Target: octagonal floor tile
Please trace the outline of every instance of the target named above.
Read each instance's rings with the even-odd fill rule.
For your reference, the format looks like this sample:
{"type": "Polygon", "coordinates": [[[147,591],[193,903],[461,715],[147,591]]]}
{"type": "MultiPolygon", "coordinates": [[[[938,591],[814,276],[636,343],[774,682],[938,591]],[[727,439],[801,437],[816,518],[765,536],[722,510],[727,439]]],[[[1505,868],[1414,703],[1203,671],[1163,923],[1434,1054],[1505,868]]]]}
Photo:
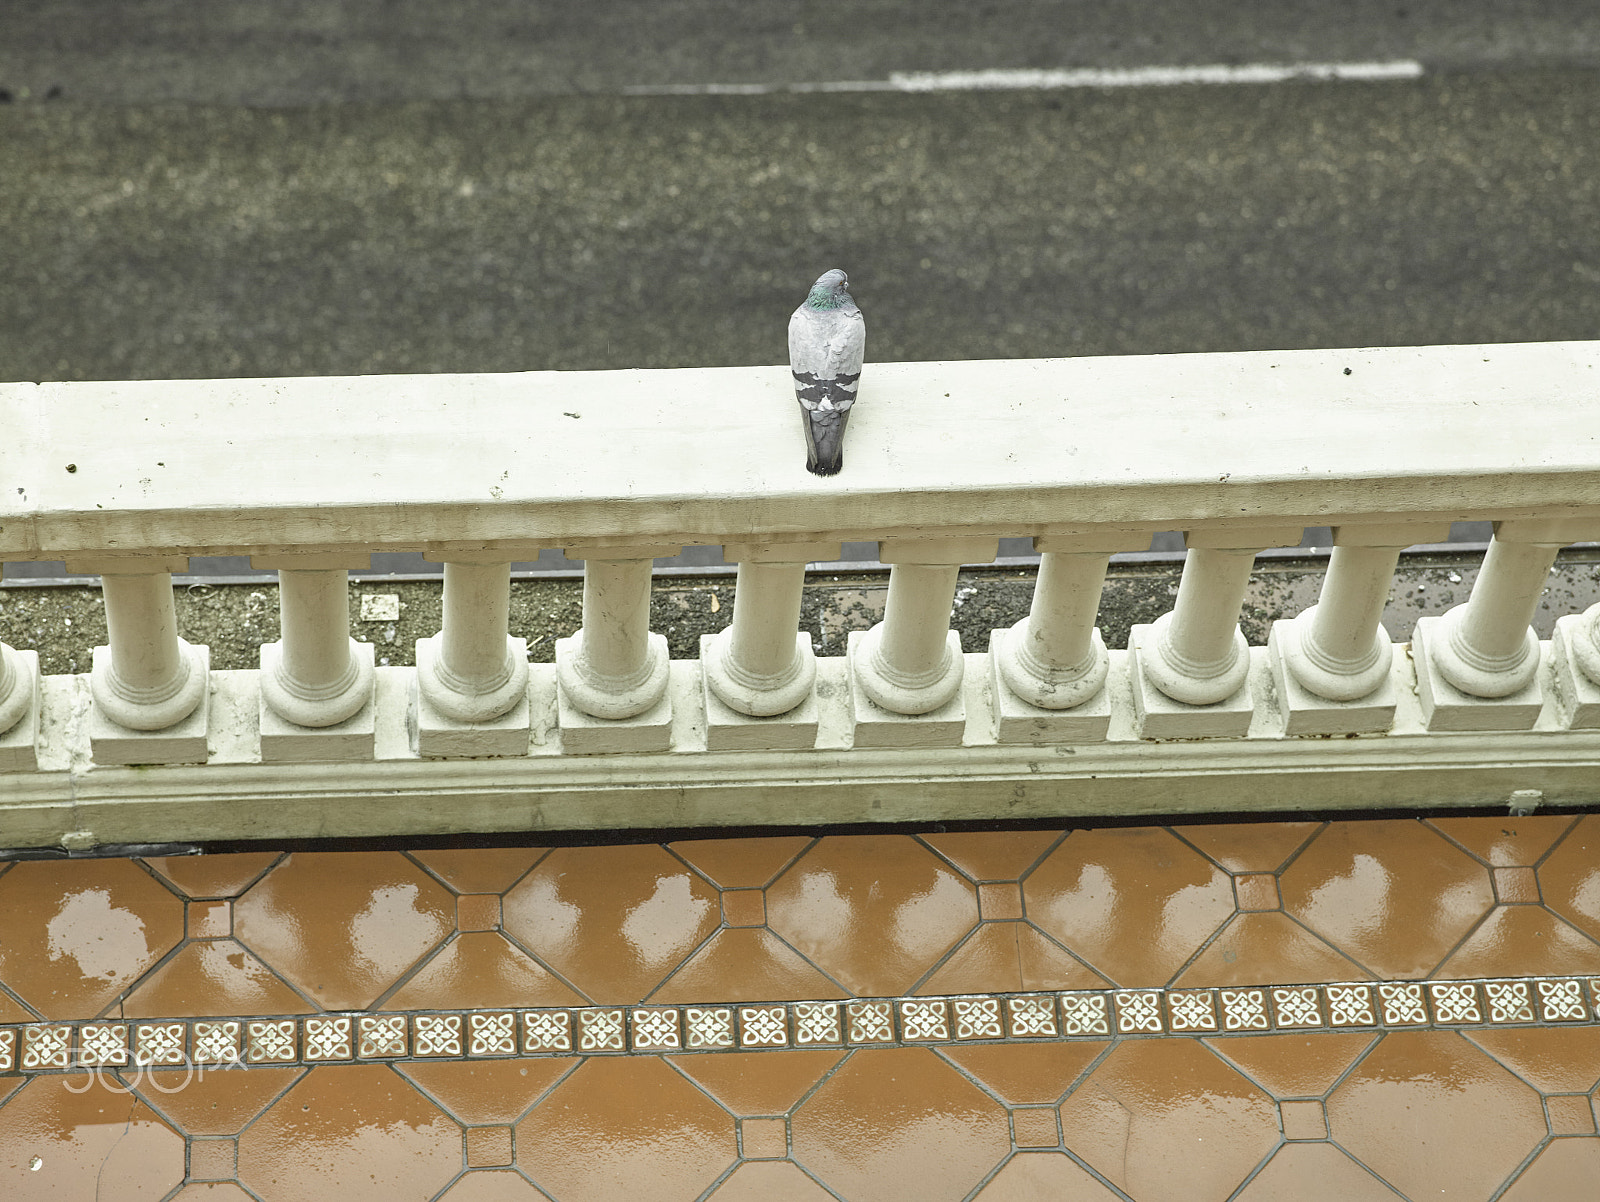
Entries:
{"type": "Polygon", "coordinates": [[[1008,1153],[1012,1144],[1006,1110],[927,1048],[857,1051],[791,1116],[792,1157],[850,1202],[901,1202],[908,1197],[924,1202],[949,1202],[966,1197],[1008,1153]]]}
{"type": "Polygon", "coordinates": [[[96,1015],[184,938],[183,902],[131,859],[95,859],[91,860],[22,862],[0,877],[0,978],[17,996],[49,1019],[87,1018],[96,1015]]]}
{"type": "Polygon", "coordinates": [[[734,1052],[673,1056],[671,1061],[734,1114],[740,1116],[780,1115],[785,1113],[843,1058],[844,1051],[793,1049],[784,1051],[734,1052]]]}
{"type": "Polygon", "coordinates": [[[844,996],[839,987],[766,928],[736,928],[719,930],[650,996],[651,1002],[722,1002],[838,999],[844,996]]]}
{"type": "Polygon", "coordinates": [[[1186,987],[1251,985],[1270,982],[1306,983],[1357,980],[1368,976],[1364,969],[1287,915],[1276,911],[1238,913],[1181,973],[1173,984],[1186,987]]]}
{"type": "Polygon", "coordinates": [[[467,1172],[440,1197],[438,1202],[548,1202],[548,1196],[533,1186],[516,1171],[507,1169],[492,1169],[467,1172]]]}
{"type": "Polygon", "coordinates": [[[925,834],[919,837],[973,881],[1005,881],[1021,879],[1065,834],[1059,830],[1037,831],[988,831],[925,834]]]}
{"type": "Polygon", "coordinates": [[[1584,817],[1539,867],[1538,876],[1546,906],[1594,937],[1600,939],[1600,815],[1589,815],[1584,817]]]}
{"type": "Polygon", "coordinates": [[[1427,824],[1432,826],[1488,864],[1495,867],[1534,866],[1577,820],[1569,815],[1526,816],[1517,818],[1499,815],[1430,819],[1427,824]]]}
{"type": "Polygon", "coordinates": [[[1546,1135],[1545,1114],[1537,1093],[1456,1032],[1407,1032],[1388,1032],[1382,1041],[1328,1097],[1327,1114],[1332,1139],[1407,1196],[1450,1199],[1488,1199],[1546,1135]]]}
{"type": "Polygon", "coordinates": [[[1285,1033],[1261,1036],[1219,1036],[1207,1040],[1208,1045],[1277,1098],[1321,1097],[1377,1038],[1376,1033],[1358,1032],[1285,1033]]]}
{"type": "Polygon", "coordinates": [[[560,1202],[617,1202],[621,1199],[650,1199],[654,1202],[687,1202],[700,1196],[738,1157],[733,1117],[657,1057],[590,1059],[571,1074],[516,1129],[518,1167],[560,1202]]]}
{"type": "Polygon", "coordinates": [[[236,1184],[229,1182],[190,1183],[172,1197],[170,1202],[255,1202],[248,1193],[236,1184]]]}
{"type": "Polygon", "coordinates": [[[452,889],[461,894],[502,894],[548,853],[548,849],[530,848],[459,848],[414,850],[409,855],[442,879],[452,889]]]}
{"type": "Polygon", "coordinates": [[[1286,1143],[1237,1196],[1235,1202],[1392,1202],[1397,1202],[1395,1193],[1369,1171],[1330,1143],[1286,1143]]]}
{"type": "Polygon", "coordinates": [[[189,1069],[153,1070],[123,1070],[119,1075],[127,1087],[136,1088],[182,1131],[191,1136],[234,1136],[302,1076],[304,1069],[260,1066],[245,1071],[228,1069],[200,1072],[189,1069]]]}
{"type": "Polygon", "coordinates": [[[1165,985],[1202,944],[1236,911],[1230,877],[1192,848],[1161,828],[1105,828],[1072,833],[1023,882],[1028,918],[1115,983],[1125,986],[1165,985]]]}
{"type": "Polygon", "coordinates": [[[575,1057],[452,1061],[431,1062],[420,1060],[397,1065],[397,1069],[465,1125],[507,1125],[519,1119],[550,1087],[579,1062],[575,1057]]]}
{"type": "Polygon", "coordinates": [[[1284,908],[1337,948],[1379,977],[1415,977],[1429,974],[1494,904],[1488,869],[1431,828],[1410,819],[1329,824],[1283,873],[1280,884],[1284,908]]]}
{"type": "Polygon", "coordinates": [[[1600,1178],[1600,1139],[1594,1138],[1552,1140],[1499,1198],[1499,1202],[1553,1202],[1557,1199],[1587,1199],[1595,1196],[1600,1178]]]}
{"type": "Polygon", "coordinates": [[[921,995],[936,995],[972,992],[1006,992],[1051,989],[1091,989],[1107,987],[1110,983],[1025,921],[983,922],[915,991],[921,995]]]}
{"type": "Polygon", "coordinates": [[[545,968],[497,932],[469,932],[458,935],[385,1000],[385,1007],[404,1010],[528,1006],[557,1006],[582,1004],[582,998],[545,968]]]}
{"type": "Polygon", "coordinates": [[[973,1202],[1113,1202],[1120,1197],[1069,1156],[1060,1152],[1019,1152],[977,1193],[973,1202]]]}
{"type": "Polygon", "coordinates": [[[601,1003],[627,1003],[641,1000],[685,961],[721,924],[718,891],[658,845],[560,848],[545,858],[504,897],[502,927],[592,1000],[601,1003]]]}
{"type": "Polygon", "coordinates": [[[669,845],[672,851],[687,861],[723,889],[763,888],[773,880],[814,841],[811,836],[788,836],[680,841],[669,845]]]}
{"type": "Polygon", "coordinates": [[[234,904],[234,937],[325,1009],[365,1009],[455,927],[455,897],[399,852],[292,853],[234,904]]]}
{"type": "Polygon", "coordinates": [[[200,899],[236,897],[251,885],[281,857],[280,852],[250,852],[186,856],[146,857],[143,862],[172,884],[189,899],[200,899]]]}
{"type": "Polygon", "coordinates": [[[343,1202],[390,1202],[402,1198],[431,1198],[461,1170],[464,1153],[463,1130],[389,1066],[375,1065],[319,1066],[308,1073],[238,1137],[238,1180],[266,1202],[302,1202],[309,1198],[335,1198],[343,1202]]]}
{"type": "Polygon", "coordinates": [[[768,926],[829,975],[857,994],[882,996],[906,992],[979,922],[976,888],[909,835],[824,837],[767,890],[768,926]]]}
{"type": "Polygon", "coordinates": [[[108,1198],[156,1202],[181,1184],[185,1175],[184,1138],[140,1100],[96,1085],[76,1094],[64,1088],[62,1077],[41,1077],[30,1082],[0,1109],[0,1191],[8,1202],[108,1198]],[[31,1168],[36,1157],[40,1167],[31,1168]]]}
{"type": "Polygon", "coordinates": [[[1506,1067],[1544,1093],[1587,1093],[1600,1086],[1600,1026],[1563,1028],[1476,1029],[1466,1036],[1506,1067]]]}
{"type": "Polygon", "coordinates": [[[139,982],[120,1009],[126,1017],[213,1016],[307,1013],[316,1009],[234,939],[221,939],[187,943],[173,956],[139,982]]]}
{"type": "Polygon", "coordinates": [[[1109,1044],[1101,1041],[1074,1041],[1070,1043],[1046,1042],[1035,1044],[950,1045],[940,1049],[940,1053],[1011,1105],[1032,1105],[1058,1102],[1109,1044]]]}
{"type": "Polygon", "coordinates": [[[1173,830],[1218,864],[1234,873],[1276,873],[1317,831],[1322,824],[1316,822],[1223,823],[1176,826],[1173,830]]]}
{"type": "Polygon", "coordinates": [[[1059,1107],[1067,1146],[1111,1182],[1142,1202],[1212,1202],[1228,1198],[1280,1141],[1276,1106],[1264,1092],[1197,1042],[1175,1039],[1134,1041],[1118,1045],[1059,1107]]]}
{"type": "Polygon", "coordinates": [[[1436,977],[1457,979],[1505,976],[1600,974],[1600,944],[1543,907],[1528,905],[1497,906],[1434,973],[1436,977]]]}
{"type": "Polygon", "coordinates": [[[822,1188],[794,1164],[786,1161],[751,1161],[741,1164],[711,1195],[707,1202],[835,1202],[835,1196],[822,1188]]]}

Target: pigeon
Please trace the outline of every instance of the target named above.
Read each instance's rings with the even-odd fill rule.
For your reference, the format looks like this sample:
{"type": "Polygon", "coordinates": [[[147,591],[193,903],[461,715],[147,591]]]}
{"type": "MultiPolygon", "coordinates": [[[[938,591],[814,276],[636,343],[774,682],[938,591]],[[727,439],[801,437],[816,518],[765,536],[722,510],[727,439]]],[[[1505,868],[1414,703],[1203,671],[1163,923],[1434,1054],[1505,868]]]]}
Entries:
{"type": "Polygon", "coordinates": [[[788,334],[791,366],[797,398],[802,408],[807,446],[807,470],[819,476],[833,476],[843,468],[842,443],[849,412],[856,399],[864,355],[865,327],[862,313],[849,293],[847,274],[835,268],[819,277],[790,319],[788,334]]]}

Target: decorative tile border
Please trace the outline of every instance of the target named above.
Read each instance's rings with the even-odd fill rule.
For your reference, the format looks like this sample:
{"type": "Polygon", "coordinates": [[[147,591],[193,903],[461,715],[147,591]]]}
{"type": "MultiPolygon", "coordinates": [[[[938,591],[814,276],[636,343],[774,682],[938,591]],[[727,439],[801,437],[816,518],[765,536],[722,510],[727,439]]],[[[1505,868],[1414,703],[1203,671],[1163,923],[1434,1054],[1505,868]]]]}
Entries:
{"type": "Polygon", "coordinates": [[[64,1072],[91,1069],[317,1064],[402,1059],[471,1059],[509,1056],[659,1054],[821,1047],[925,1046],[948,1043],[1056,1041],[1363,1029],[1390,1030],[1600,1023],[1600,977],[1546,977],[1456,981],[1388,981],[1177,989],[1122,989],[716,1005],[487,1009],[456,1012],[400,1013],[13,1024],[0,1028],[0,1074],[64,1072]]]}

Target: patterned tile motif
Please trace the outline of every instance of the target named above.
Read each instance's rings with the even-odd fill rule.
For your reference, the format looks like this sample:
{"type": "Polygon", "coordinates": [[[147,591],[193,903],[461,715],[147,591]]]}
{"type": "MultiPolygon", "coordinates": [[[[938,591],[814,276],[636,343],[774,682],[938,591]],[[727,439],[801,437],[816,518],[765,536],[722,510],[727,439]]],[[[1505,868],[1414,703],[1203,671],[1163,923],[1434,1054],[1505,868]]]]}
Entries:
{"type": "Polygon", "coordinates": [[[948,1008],[944,1001],[922,1000],[902,1000],[900,1007],[902,1038],[907,1041],[933,1041],[949,1039],[948,1008]]]}
{"type": "Polygon", "coordinates": [[[1408,982],[1378,984],[1378,991],[1383,1010],[1383,1023],[1388,1026],[1419,1026],[1428,1024],[1428,1017],[1423,998],[1422,984],[1408,982]]]}
{"type": "Polygon", "coordinates": [[[523,1052],[570,1051],[572,1046],[570,1011],[531,1011],[523,1013],[523,1052]]]}
{"type": "Polygon", "coordinates": [[[623,1011],[619,1009],[583,1010],[578,1012],[580,1033],[580,1050],[584,1052],[605,1051],[622,1051],[624,1047],[623,1011]]]}
{"type": "Polygon", "coordinates": [[[1479,1005],[1477,988],[1473,983],[1452,982],[1430,984],[1429,989],[1436,1021],[1450,1024],[1483,1022],[1479,1005]]]}
{"type": "Polygon", "coordinates": [[[24,1049],[21,1066],[24,1070],[69,1067],[71,1055],[71,1026],[29,1026],[23,1029],[23,1045],[24,1049]]]}
{"type": "Polygon", "coordinates": [[[1053,1007],[1050,998],[1022,997],[1008,999],[1008,1016],[1011,1036],[1015,1038],[1048,1038],[1057,1036],[1057,1026],[1053,1007]]]}
{"type": "Polygon", "coordinates": [[[78,1064],[84,1067],[117,1066],[127,1065],[129,1059],[128,1030],[126,1024],[84,1024],[79,1032],[78,1064]]]}
{"type": "Polygon", "coordinates": [[[633,1009],[631,1015],[632,1047],[637,1051],[677,1049],[681,1046],[678,1012],[674,1009],[633,1009]]]}
{"type": "Polygon", "coordinates": [[[1540,1016],[1544,1022],[1582,1021],[1586,1016],[1581,982],[1574,980],[1540,980],[1537,984],[1539,993],[1540,1016]]]}
{"type": "Polygon", "coordinates": [[[785,1047],[788,1039],[785,1007],[781,1005],[770,1006],[741,1006],[738,1011],[739,1025],[739,1041],[741,1047],[785,1047]]]}
{"type": "Polygon", "coordinates": [[[1489,1021],[1495,1023],[1533,1022],[1535,1018],[1529,981],[1504,981],[1500,982],[1486,982],[1485,987],[1489,1008],[1489,1021]]]}
{"type": "Polygon", "coordinates": [[[358,1057],[363,1058],[383,1058],[405,1056],[407,1049],[406,1019],[400,1015],[361,1016],[357,1021],[358,1041],[358,1057]]]}
{"type": "Polygon", "coordinates": [[[850,1002],[847,1006],[849,1030],[849,1043],[889,1043],[894,1041],[894,1032],[891,1001],[850,1002]]]}
{"type": "Polygon", "coordinates": [[[414,1021],[414,1034],[413,1055],[424,1057],[457,1056],[462,1055],[462,1017],[457,1014],[441,1015],[418,1015],[414,1021]]]}
{"type": "Polygon", "coordinates": [[[835,1045],[842,1042],[840,1018],[840,1005],[836,1002],[800,1002],[794,1007],[795,1025],[795,1041],[798,1046],[826,1044],[835,1045]]]}
{"type": "Polygon", "coordinates": [[[332,1017],[328,1018],[307,1018],[304,1023],[306,1060],[318,1062],[350,1060],[352,1056],[351,1029],[351,1019],[347,1017],[332,1017]]]}
{"type": "Polygon", "coordinates": [[[1064,1035],[1073,1036],[1084,1035],[1097,1036],[1109,1036],[1110,1029],[1108,999],[1106,995],[1094,993],[1065,993],[1060,996],[1064,1035]]]}
{"type": "Polygon", "coordinates": [[[1336,984],[1325,987],[1329,1014],[1329,1025],[1335,1027],[1374,1026],[1376,1021],[1372,1006],[1372,987],[1365,984],[1336,984]]]}
{"type": "Polygon", "coordinates": [[[295,1024],[293,1019],[249,1021],[247,1028],[246,1061],[252,1064],[293,1062],[296,1058],[295,1024]]]}
{"type": "Polygon", "coordinates": [[[1173,1032],[1206,1031],[1213,1032],[1218,1030],[1214,996],[1210,990],[1196,991],[1174,991],[1167,994],[1169,1026],[1173,1032]]]}
{"type": "Polygon", "coordinates": [[[237,1020],[222,1020],[209,1022],[197,1021],[194,1025],[194,1061],[201,1064],[231,1064],[239,1062],[241,1058],[240,1036],[242,1023],[237,1020]]]}
{"type": "Polygon", "coordinates": [[[185,1062],[185,1032],[183,1023],[151,1023],[137,1025],[135,1040],[135,1062],[137,1066],[179,1065],[185,1062]]]}
{"type": "Polygon", "coordinates": [[[1224,1030],[1231,1031],[1266,1030],[1269,1026],[1267,1014],[1265,990],[1259,989],[1222,989],[1221,994],[1224,1018],[1224,1030]]]}
{"type": "Polygon", "coordinates": [[[1592,1013],[1594,1018],[1600,1019],[1600,978],[1589,980],[1589,987],[1591,998],[1592,1013]]]}
{"type": "Polygon", "coordinates": [[[476,1056],[514,1055],[517,1050],[515,1015],[510,1012],[490,1012],[486,1013],[474,1013],[469,1016],[469,1055],[476,1056]]]}
{"type": "Polygon", "coordinates": [[[1311,985],[1272,989],[1273,1006],[1277,1027],[1284,1028],[1315,1027],[1323,1024],[1317,989],[1311,985]]]}
{"type": "Polygon", "coordinates": [[[0,1071],[11,1071],[14,1062],[16,1033],[12,1030],[0,1030],[0,1071]]]}
{"type": "Polygon", "coordinates": [[[1116,993],[1115,1000],[1118,1032],[1122,1034],[1147,1033],[1160,1033],[1162,1029],[1160,991],[1124,991],[1116,993]]]}
{"type": "Polygon", "coordinates": [[[733,1009],[726,1007],[688,1007],[685,1012],[685,1027],[689,1048],[721,1048],[734,1046],[733,1009]]]}
{"type": "Polygon", "coordinates": [[[1000,1015],[1001,999],[985,997],[956,999],[952,1004],[956,1020],[956,1038],[960,1040],[983,1039],[998,1039],[1003,1037],[1000,1015]]]}

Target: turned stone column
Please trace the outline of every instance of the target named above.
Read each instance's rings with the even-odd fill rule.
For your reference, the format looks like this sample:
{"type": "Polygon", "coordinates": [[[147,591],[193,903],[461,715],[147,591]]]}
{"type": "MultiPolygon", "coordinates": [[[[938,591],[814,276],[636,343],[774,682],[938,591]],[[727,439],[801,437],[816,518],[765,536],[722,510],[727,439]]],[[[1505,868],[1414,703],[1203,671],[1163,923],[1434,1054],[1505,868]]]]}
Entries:
{"type": "Polygon", "coordinates": [[[1449,524],[1396,523],[1334,527],[1333,549],[1318,603],[1293,618],[1274,622],[1269,638],[1268,656],[1285,713],[1287,734],[1337,734],[1387,730],[1392,724],[1397,700],[1391,676],[1397,649],[1381,623],[1400,551],[1418,543],[1445,541],[1449,524]]]}
{"type": "Polygon", "coordinates": [[[670,743],[669,657],[665,637],[649,631],[649,607],[653,560],[678,554],[679,546],[638,545],[609,547],[585,546],[566,548],[567,558],[584,561],[583,625],[573,636],[556,641],[556,658],[563,748],[570,752],[665,751],[670,743]]]}
{"type": "Polygon", "coordinates": [[[959,570],[963,564],[992,561],[999,546],[995,538],[915,539],[880,542],[879,560],[892,566],[884,619],[865,632],[853,632],[848,638],[848,655],[856,707],[856,744],[885,746],[957,745],[964,731],[965,713],[960,694],[965,666],[959,634],[949,627],[959,570]]]}
{"type": "Polygon", "coordinates": [[[708,750],[808,747],[815,744],[817,718],[814,697],[816,662],[809,634],[798,629],[806,564],[839,559],[840,543],[795,543],[791,544],[728,544],[723,549],[724,560],[739,564],[732,624],[719,633],[701,637],[700,653],[706,692],[708,750]]]}
{"type": "Polygon", "coordinates": [[[1557,700],[1566,726],[1575,729],[1589,729],[1600,727],[1600,602],[1578,615],[1566,615],[1557,620],[1550,649],[1557,700]]]}
{"type": "Polygon", "coordinates": [[[443,616],[441,632],[417,642],[418,750],[423,755],[526,755],[529,739],[527,640],[508,635],[511,554],[503,549],[490,553],[427,553],[426,558],[444,563],[443,616]]]}
{"type": "Polygon", "coordinates": [[[37,651],[19,651],[0,641],[0,771],[31,771],[37,768],[36,741],[41,683],[37,651]]]}
{"type": "Polygon", "coordinates": [[[100,573],[110,645],[94,647],[90,680],[93,705],[90,724],[92,754],[99,763],[148,763],[203,762],[207,755],[209,647],[191,645],[178,636],[171,573],[187,568],[187,556],[83,559],[68,562],[70,574],[100,573]]]}
{"type": "Polygon", "coordinates": [[[1270,546],[1297,546],[1303,532],[1300,527],[1261,527],[1185,532],[1187,555],[1174,608],[1151,624],[1135,625],[1129,635],[1135,707],[1142,737],[1244,736],[1253,717],[1254,699],[1249,683],[1250,649],[1237,623],[1256,554],[1270,546]]]}
{"type": "Polygon", "coordinates": [[[375,648],[354,639],[349,634],[349,569],[369,567],[371,556],[288,554],[252,557],[252,566],[278,571],[281,639],[260,648],[262,760],[344,760],[372,758],[374,741],[375,648]]]}

